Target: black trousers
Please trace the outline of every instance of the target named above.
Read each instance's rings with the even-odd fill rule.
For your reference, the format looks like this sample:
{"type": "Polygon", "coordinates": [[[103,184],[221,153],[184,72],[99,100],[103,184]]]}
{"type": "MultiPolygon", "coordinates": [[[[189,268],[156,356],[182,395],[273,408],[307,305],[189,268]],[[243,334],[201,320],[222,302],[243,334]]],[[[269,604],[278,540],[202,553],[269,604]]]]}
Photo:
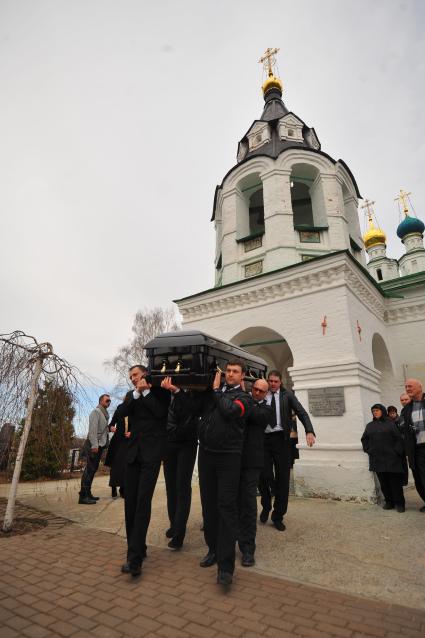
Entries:
{"type": "Polygon", "coordinates": [[[205,541],[210,551],[216,553],[218,569],[226,572],[233,573],[235,564],[235,549],[238,532],[238,493],[240,473],[241,455],[233,452],[209,452],[200,447],[198,465],[201,497],[204,522],[204,535],[205,541]]]}
{"type": "Polygon", "coordinates": [[[392,506],[396,505],[404,506],[405,502],[403,488],[403,473],[377,472],[378,479],[380,484],[383,495],[387,504],[392,506]]]}
{"type": "Polygon", "coordinates": [[[290,479],[290,473],[292,453],[290,440],[286,440],[283,431],[264,434],[264,438],[264,467],[260,475],[259,486],[261,497],[261,504],[264,510],[269,511],[272,509],[272,488],[274,488],[275,497],[273,505],[272,520],[280,522],[287,511],[288,503],[290,479]]]}
{"type": "Polygon", "coordinates": [[[81,480],[81,495],[84,496],[90,494],[91,490],[92,483],[95,475],[98,469],[104,448],[105,447],[99,447],[96,453],[89,452],[87,456],[87,460],[86,464],[81,480]]]}
{"type": "Polygon", "coordinates": [[[239,524],[238,543],[241,553],[254,555],[256,547],[255,541],[257,526],[257,487],[261,470],[260,468],[252,467],[242,467],[240,475],[239,493],[238,497],[239,517],[239,524]]]}
{"type": "Polygon", "coordinates": [[[417,491],[417,492],[423,501],[425,502],[425,487],[423,483],[422,482],[421,475],[418,471],[417,469],[412,469],[412,474],[414,479],[415,487],[417,491]]]}
{"type": "Polygon", "coordinates": [[[151,504],[160,469],[162,456],[164,449],[164,441],[160,438],[144,440],[135,461],[127,464],[125,475],[125,488],[124,492],[125,504],[125,517],[127,540],[127,559],[129,563],[136,566],[141,564],[146,555],[146,538],[151,516],[151,504]]]}
{"type": "Polygon", "coordinates": [[[168,442],[163,468],[166,486],[167,502],[167,508],[174,541],[179,544],[183,543],[186,531],[186,527],[190,511],[191,505],[192,488],[191,484],[197,449],[197,441],[175,442],[168,442]]]}

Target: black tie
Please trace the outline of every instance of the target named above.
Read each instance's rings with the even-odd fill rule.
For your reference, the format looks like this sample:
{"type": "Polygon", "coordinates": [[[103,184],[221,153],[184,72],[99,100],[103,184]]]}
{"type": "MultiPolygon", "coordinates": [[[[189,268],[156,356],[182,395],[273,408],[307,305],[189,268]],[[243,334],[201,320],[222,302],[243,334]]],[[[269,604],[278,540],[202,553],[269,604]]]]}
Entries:
{"type": "Polygon", "coordinates": [[[272,413],[270,421],[270,425],[273,430],[277,425],[276,405],[275,394],[276,393],[272,393],[272,397],[270,406],[272,411],[272,413]]]}

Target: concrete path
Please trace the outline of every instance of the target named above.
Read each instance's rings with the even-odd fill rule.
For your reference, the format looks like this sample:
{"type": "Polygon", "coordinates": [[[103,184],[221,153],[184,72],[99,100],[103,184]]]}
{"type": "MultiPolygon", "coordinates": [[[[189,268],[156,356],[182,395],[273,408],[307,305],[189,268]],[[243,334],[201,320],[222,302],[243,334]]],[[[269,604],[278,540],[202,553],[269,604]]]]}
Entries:
{"type": "MultiPolygon", "coordinates": [[[[291,498],[286,523],[286,532],[278,532],[269,524],[259,525],[257,543],[256,567],[249,569],[250,573],[266,574],[296,582],[308,583],[337,591],[404,605],[425,610],[425,515],[418,511],[421,503],[414,490],[407,489],[407,512],[401,515],[395,511],[385,511],[375,505],[309,499],[291,498]]],[[[19,497],[21,502],[66,518],[94,530],[99,530],[125,537],[122,499],[111,500],[107,475],[94,479],[93,492],[102,497],[96,506],[81,506],[77,505],[78,480],[25,484],[20,487],[19,497]]],[[[151,525],[147,544],[159,548],[166,548],[167,540],[164,535],[169,523],[166,514],[164,481],[160,477],[154,497],[151,525]]],[[[184,550],[178,555],[201,557],[205,552],[203,536],[199,530],[201,519],[198,486],[193,486],[193,504],[184,550]]],[[[7,486],[0,486],[0,496],[6,496],[7,486]]]]}

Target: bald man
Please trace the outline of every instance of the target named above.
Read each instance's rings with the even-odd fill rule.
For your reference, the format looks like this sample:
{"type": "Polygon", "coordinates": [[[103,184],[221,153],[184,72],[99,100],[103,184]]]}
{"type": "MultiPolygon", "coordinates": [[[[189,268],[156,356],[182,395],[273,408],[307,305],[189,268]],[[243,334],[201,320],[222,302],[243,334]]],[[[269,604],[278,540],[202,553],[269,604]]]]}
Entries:
{"type": "Polygon", "coordinates": [[[238,545],[242,554],[241,565],[248,568],[256,563],[254,557],[256,546],[255,542],[256,534],[257,506],[256,494],[260,473],[264,463],[264,432],[270,420],[271,410],[265,399],[268,389],[268,382],[263,379],[257,379],[253,384],[251,391],[253,402],[252,411],[246,422],[242,456],[238,503],[239,511],[239,524],[238,545]]]}
{"type": "MultiPolygon", "coordinates": [[[[409,465],[414,476],[416,489],[423,500],[425,496],[425,397],[421,381],[417,379],[411,378],[406,380],[405,385],[406,393],[410,400],[403,408],[401,412],[400,418],[402,425],[409,465]]],[[[425,514],[425,505],[419,510],[425,514]]]]}

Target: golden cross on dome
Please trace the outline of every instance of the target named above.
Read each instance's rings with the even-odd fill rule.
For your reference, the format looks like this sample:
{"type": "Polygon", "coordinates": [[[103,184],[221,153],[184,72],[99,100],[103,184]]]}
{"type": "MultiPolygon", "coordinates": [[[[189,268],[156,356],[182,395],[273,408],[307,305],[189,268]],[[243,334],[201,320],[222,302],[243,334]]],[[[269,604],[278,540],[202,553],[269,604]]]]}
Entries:
{"type": "Polygon", "coordinates": [[[400,189],[400,195],[394,199],[394,201],[398,201],[402,204],[403,208],[403,211],[407,217],[408,212],[408,208],[407,203],[406,201],[409,195],[413,193],[409,192],[406,192],[402,190],[404,189],[400,189]]]}
{"type": "Polygon", "coordinates": [[[267,48],[263,56],[260,58],[259,63],[263,64],[265,70],[267,70],[269,75],[273,75],[272,65],[276,65],[276,61],[275,57],[280,49],[276,48],[267,48]]]}
{"type": "Polygon", "coordinates": [[[360,207],[363,209],[367,209],[367,213],[369,222],[373,222],[372,216],[373,210],[372,206],[375,204],[375,201],[373,201],[366,199],[364,205],[360,207]]]}

